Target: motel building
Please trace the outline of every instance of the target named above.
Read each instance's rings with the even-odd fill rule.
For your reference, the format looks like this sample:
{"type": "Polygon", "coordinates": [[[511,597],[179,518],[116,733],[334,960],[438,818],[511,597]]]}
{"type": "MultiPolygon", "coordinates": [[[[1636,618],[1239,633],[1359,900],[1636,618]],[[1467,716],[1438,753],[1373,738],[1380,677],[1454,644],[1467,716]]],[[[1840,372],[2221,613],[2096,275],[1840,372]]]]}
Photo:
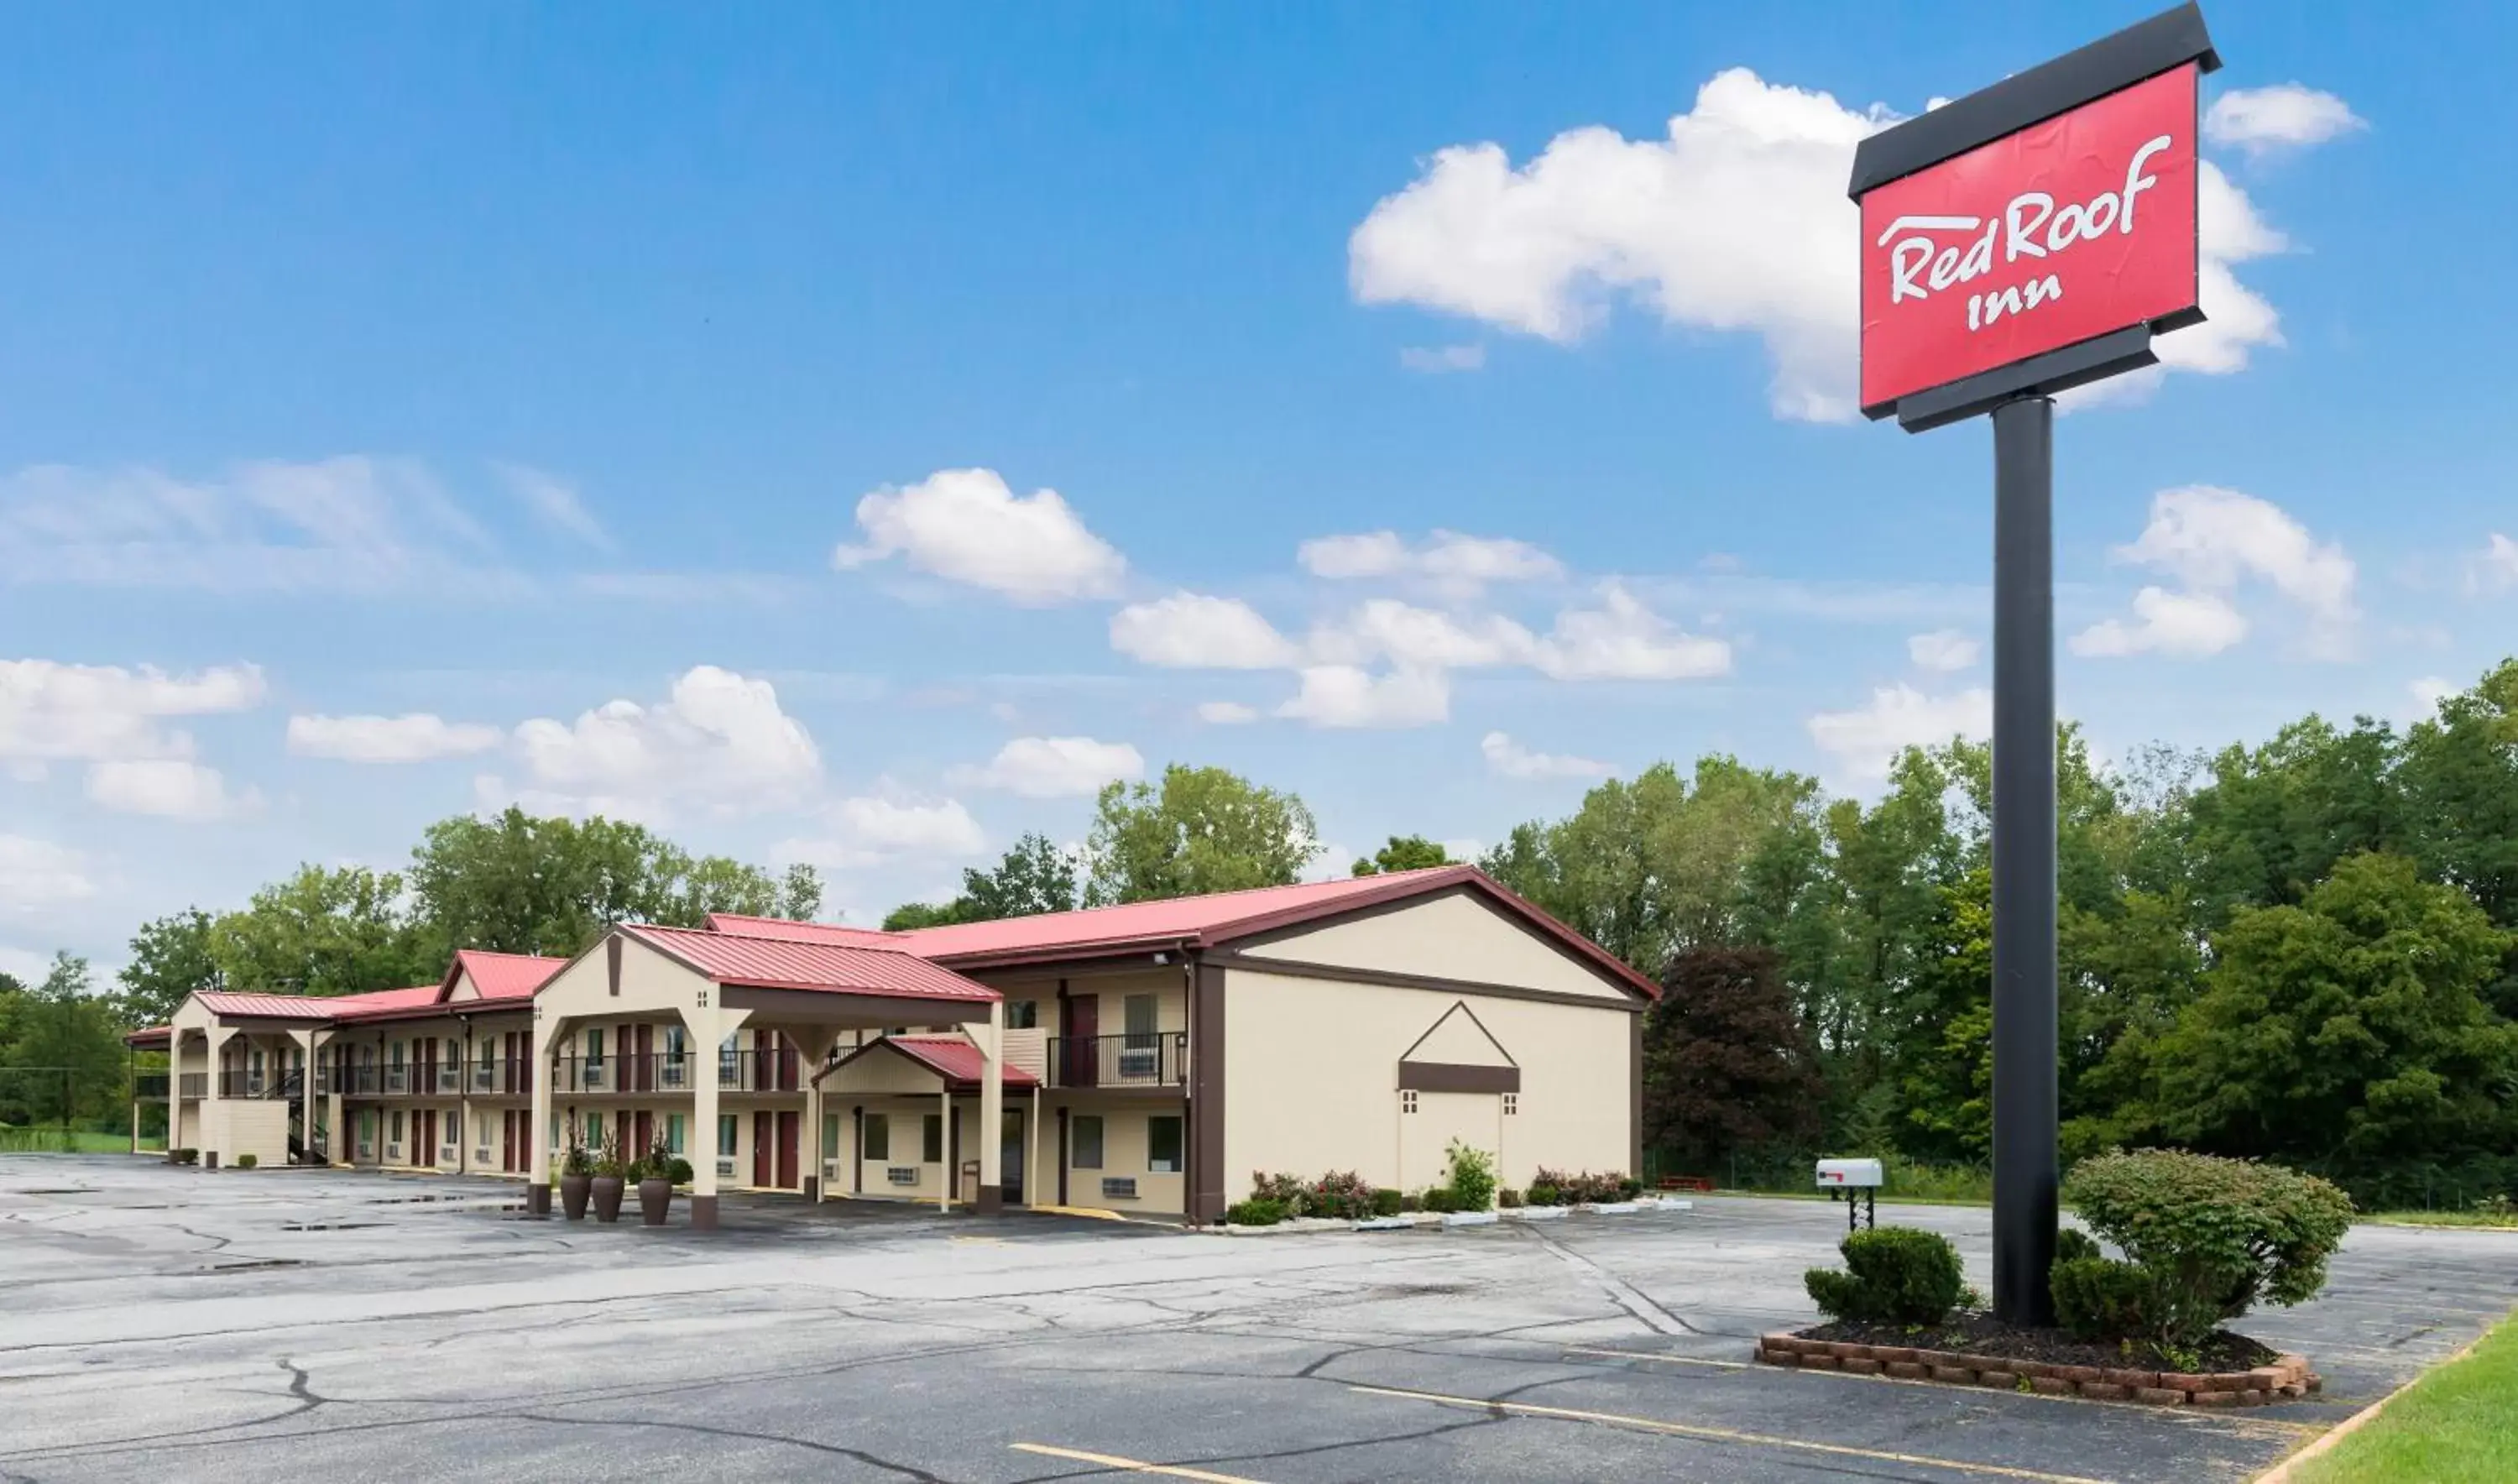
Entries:
{"type": "Polygon", "coordinates": [[[552,1174],[571,1144],[618,1144],[626,1158],[661,1140],[692,1162],[692,1224],[713,1226],[721,1189],[972,1206],[1076,1206],[1212,1224],[1259,1172],[1355,1171],[1376,1186],[1413,1190],[1442,1181],[1453,1140],[1495,1154],[1500,1184],[1526,1187],[1539,1167],[1634,1172],[1639,1162],[1640,1024],[1653,982],[1471,867],[1448,867],[897,933],[718,914],[702,930],[621,924],[573,960],[461,950],[437,984],[333,998],[202,990],[131,1044],[169,1052],[169,1074],[142,1082],[140,1098],[168,1102],[169,1147],[195,1149],[203,1166],[293,1163],[499,1176],[525,1181],[531,1209],[547,1210],[552,1174]]]}

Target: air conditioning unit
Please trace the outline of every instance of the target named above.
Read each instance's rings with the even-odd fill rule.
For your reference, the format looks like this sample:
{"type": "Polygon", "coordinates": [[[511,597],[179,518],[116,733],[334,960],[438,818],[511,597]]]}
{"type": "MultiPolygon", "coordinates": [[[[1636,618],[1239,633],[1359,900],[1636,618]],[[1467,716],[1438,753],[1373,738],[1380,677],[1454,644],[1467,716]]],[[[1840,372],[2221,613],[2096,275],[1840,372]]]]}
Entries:
{"type": "Polygon", "coordinates": [[[492,1154],[490,1149],[484,1147],[477,1149],[474,1153],[475,1162],[486,1166],[491,1161],[492,1154]]]}
{"type": "Polygon", "coordinates": [[[916,1166],[889,1166],[887,1172],[888,1179],[890,1184],[898,1186],[913,1186],[919,1183],[920,1171],[916,1166]]]}
{"type": "Polygon", "coordinates": [[[400,1144],[387,1144],[386,1149],[386,1158],[394,1160],[400,1160],[402,1154],[402,1150],[400,1144]]]}
{"type": "Polygon", "coordinates": [[[731,1177],[735,1172],[736,1161],[729,1157],[720,1157],[716,1162],[717,1173],[720,1178],[731,1177]]]}
{"type": "Polygon", "coordinates": [[[1137,1180],[1133,1177],[1106,1177],[1101,1182],[1102,1193],[1105,1199],[1123,1200],[1138,1200],[1137,1180]]]}

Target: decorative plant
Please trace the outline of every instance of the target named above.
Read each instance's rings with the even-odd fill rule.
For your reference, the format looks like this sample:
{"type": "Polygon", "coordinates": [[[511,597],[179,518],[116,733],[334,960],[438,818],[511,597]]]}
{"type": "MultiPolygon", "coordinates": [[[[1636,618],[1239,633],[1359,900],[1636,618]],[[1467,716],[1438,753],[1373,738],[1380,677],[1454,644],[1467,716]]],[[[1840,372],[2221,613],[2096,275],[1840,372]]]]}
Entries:
{"type": "Polygon", "coordinates": [[[1494,1156],[1454,1139],[1448,1146],[1448,1191],[1454,1203],[1454,1208],[1462,1211],[1485,1211],[1493,1204],[1497,1187],[1494,1156]]]}
{"type": "Polygon", "coordinates": [[[573,1134],[563,1157],[562,1175],[572,1177],[587,1177],[596,1173],[595,1162],[591,1154],[583,1141],[573,1134]]]}
{"type": "Polygon", "coordinates": [[[1404,1208],[1404,1199],[1401,1192],[1389,1189],[1378,1189],[1373,1193],[1372,1212],[1375,1217],[1389,1217],[1401,1214],[1404,1208]]]}
{"type": "Polygon", "coordinates": [[[250,1152],[239,1156],[236,1161],[237,1166],[241,1169],[251,1169],[256,1167],[258,1163],[258,1157],[250,1152]]]}
{"type": "Polygon", "coordinates": [[[1288,1173],[1270,1173],[1253,1171],[1251,1200],[1274,1201],[1282,1207],[1288,1216],[1307,1215],[1305,1199],[1310,1189],[1301,1177],[1288,1173]]]}
{"type": "Polygon", "coordinates": [[[1523,1192],[1510,1188],[1501,1188],[1497,1191],[1497,1202],[1499,1207],[1505,1209],[1520,1209],[1524,1204],[1523,1192]]]}
{"type": "Polygon", "coordinates": [[[1420,1209],[1428,1212],[1451,1213],[1463,1209],[1456,1193],[1447,1186],[1428,1187],[1418,1198],[1420,1209]]]}
{"type": "Polygon", "coordinates": [[[1306,1190],[1302,1207],[1304,1214],[1337,1218],[1362,1218],[1372,1211],[1375,1195],[1374,1188],[1354,1171],[1324,1173],[1306,1190]]]}
{"type": "Polygon", "coordinates": [[[1225,1218],[1228,1224],[1238,1226],[1269,1226],[1278,1224],[1286,1219],[1287,1211],[1282,1203],[1273,1199],[1255,1198],[1232,1204],[1226,1209],[1225,1218]]]}
{"type": "Polygon", "coordinates": [[[626,1168],[616,1137],[606,1136],[592,1161],[591,1172],[597,1178],[619,1178],[623,1176],[626,1168]]]}
{"type": "Polygon", "coordinates": [[[1803,1277],[1807,1292],[1821,1310],[1836,1320],[1912,1325],[1938,1325],[1960,1301],[1964,1286],[1960,1259],[1953,1244],[1938,1234],[1912,1228],[1886,1227],[1849,1234],[1839,1245],[1846,1270],[1809,1269],[1803,1277]]]}

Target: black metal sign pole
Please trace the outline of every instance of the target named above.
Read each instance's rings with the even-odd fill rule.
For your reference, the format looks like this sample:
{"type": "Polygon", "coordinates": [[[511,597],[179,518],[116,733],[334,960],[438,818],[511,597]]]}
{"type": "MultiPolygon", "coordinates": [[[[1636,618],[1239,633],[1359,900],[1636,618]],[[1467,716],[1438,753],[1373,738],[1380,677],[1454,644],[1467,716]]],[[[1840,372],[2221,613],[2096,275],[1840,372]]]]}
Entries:
{"type": "Polygon", "coordinates": [[[2054,1323],[2049,1275],[2057,1239],[2059,1166],[2056,721],[2054,663],[2051,398],[2032,394],[2002,403],[1992,410],[1995,457],[1994,703],[1991,765],[1992,981],[1993,1300],[1997,1318],[2023,1326],[2054,1323]]]}

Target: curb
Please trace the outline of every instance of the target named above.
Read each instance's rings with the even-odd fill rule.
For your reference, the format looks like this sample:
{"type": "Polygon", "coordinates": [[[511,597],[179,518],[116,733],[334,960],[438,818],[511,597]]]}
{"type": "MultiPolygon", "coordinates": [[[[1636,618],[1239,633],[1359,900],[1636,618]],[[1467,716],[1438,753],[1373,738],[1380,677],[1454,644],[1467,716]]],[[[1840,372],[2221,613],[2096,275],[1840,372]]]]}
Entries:
{"type": "Polygon", "coordinates": [[[2302,1356],[2284,1353],[2272,1365],[2242,1372],[2188,1374],[2055,1364],[1922,1348],[1809,1339],[1786,1331],[1762,1335],[1753,1358],[1760,1364],[1922,1381],[2161,1406],[2254,1407],[2294,1399],[2319,1390],[2323,1382],[2302,1356]]]}

